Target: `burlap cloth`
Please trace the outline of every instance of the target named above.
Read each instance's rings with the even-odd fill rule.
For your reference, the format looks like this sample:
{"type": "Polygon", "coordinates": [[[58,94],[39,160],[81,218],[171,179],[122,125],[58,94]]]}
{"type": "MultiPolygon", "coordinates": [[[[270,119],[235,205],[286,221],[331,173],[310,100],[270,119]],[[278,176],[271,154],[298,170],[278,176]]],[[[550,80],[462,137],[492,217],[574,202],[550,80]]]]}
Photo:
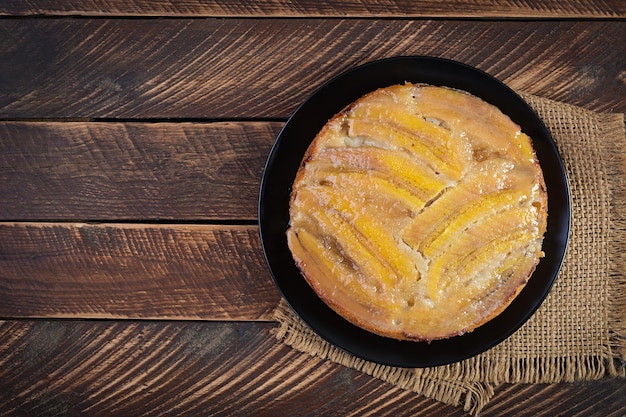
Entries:
{"type": "Polygon", "coordinates": [[[504,383],[554,383],[626,376],[626,281],[625,264],[626,236],[624,232],[626,224],[626,143],[623,114],[600,114],[569,105],[525,94],[524,98],[544,121],[554,138],[565,164],[571,189],[572,207],[572,223],[570,241],[563,267],[551,292],[540,308],[524,326],[502,343],[478,356],[451,365],[422,369],[395,368],[364,361],[328,344],[299,319],[283,300],[275,312],[275,319],[281,324],[273,331],[278,339],[300,351],[351,367],[400,387],[464,409],[475,416],[488,403],[498,385],[504,383]]]}

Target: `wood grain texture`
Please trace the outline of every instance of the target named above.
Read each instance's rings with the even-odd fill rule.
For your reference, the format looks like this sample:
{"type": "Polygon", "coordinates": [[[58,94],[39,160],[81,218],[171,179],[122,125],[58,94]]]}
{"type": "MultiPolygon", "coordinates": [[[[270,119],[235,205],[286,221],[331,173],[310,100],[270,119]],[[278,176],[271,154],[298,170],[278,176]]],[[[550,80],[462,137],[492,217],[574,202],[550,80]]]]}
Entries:
{"type": "MultiPolygon", "coordinates": [[[[87,322],[66,321],[62,322],[5,322],[0,327],[0,415],[56,415],[85,413],[91,416],[182,415],[276,415],[292,416],[340,414],[345,415],[356,408],[375,409],[380,407],[391,413],[414,413],[430,403],[423,398],[410,395],[351,370],[309,357],[277,343],[269,332],[273,324],[229,323],[167,323],[87,322]]],[[[442,407],[454,413],[453,407],[442,407]]]]}
{"type": "Polygon", "coordinates": [[[280,299],[279,292],[270,275],[262,254],[257,226],[165,225],[121,225],[21,223],[0,223],[0,318],[33,317],[102,318],[237,320],[269,320],[280,299]]]}
{"type": "Polygon", "coordinates": [[[285,119],[312,92],[330,78],[357,65],[376,59],[401,55],[428,55],[453,59],[475,66],[497,77],[515,89],[599,111],[626,112],[626,56],[622,39],[626,39],[626,26],[620,21],[546,21],[297,19],[52,19],[0,19],[0,98],[0,118],[197,118],[210,119],[255,118],[285,119]]]}
{"type": "Polygon", "coordinates": [[[312,0],[300,0],[285,2],[273,0],[258,0],[242,2],[228,2],[189,0],[171,2],[121,1],[92,0],[88,1],[72,0],[40,0],[36,2],[13,0],[5,0],[0,5],[0,15],[26,16],[33,15],[130,16],[249,16],[280,17],[284,16],[333,17],[339,16],[362,17],[492,17],[559,18],[601,18],[626,16],[626,5],[618,0],[570,0],[564,1],[528,0],[524,1],[504,0],[495,0],[469,1],[457,0],[444,2],[433,0],[374,0],[321,2],[312,0]]]}
{"type": "MultiPolygon", "coordinates": [[[[4,416],[38,416],[87,414],[91,416],[184,415],[308,416],[338,415],[347,416],[466,416],[461,410],[394,387],[356,371],[300,353],[277,342],[271,334],[274,323],[80,321],[0,321],[0,414],[4,416]]],[[[605,380],[591,383],[501,386],[481,416],[515,415],[520,416],[622,416],[626,411],[626,386],[619,380],[605,380]]]]}
{"type": "MultiPolygon", "coordinates": [[[[312,91],[342,71],[375,59],[401,55],[429,55],[459,60],[493,74],[515,89],[599,111],[626,112],[625,2],[618,0],[488,0],[439,2],[434,0],[371,0],[338,2],[254,0],[250,2],[111,0],[0,1],[0,319],[0,416],[124,415],[392,416],[465,416],[461,410],[409,393],[351,369],[304,355],[274,340],[272,312],[281,298],[264,261],[255,220],[258,188],[263,162],[283,122],[312,91]]],[[[626,416],[626,385],[621,379],[571,384],[501,386],[481,416],[626,416]]]]}
{"type": "Polygon", "coordinates": [[[215,123],[176,123],[0,122],[0,220],[48,220],[131,221],[137,219],[144,221],[174,219],[178,221],[219,220],[239,220],[256,221],[259,186],[265,160],[282,124],[269,122],[215,123]]]}

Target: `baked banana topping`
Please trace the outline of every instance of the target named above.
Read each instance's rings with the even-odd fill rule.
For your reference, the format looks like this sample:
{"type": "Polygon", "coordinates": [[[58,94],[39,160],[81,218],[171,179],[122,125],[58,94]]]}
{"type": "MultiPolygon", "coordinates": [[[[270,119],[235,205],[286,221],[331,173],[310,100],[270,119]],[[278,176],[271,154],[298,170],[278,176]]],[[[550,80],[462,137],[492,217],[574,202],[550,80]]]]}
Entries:
{"type": "Polygon", "coordinates": [[[362,97],[327,122],[307,150],[293,185],[290,203],[290,225],[287,231],[288,245],[302,274],[321,299],[340,315],[354,324],[379,335],[406,340],[436,340],[469,332],[501,313],[525,286],[543,255],[542,244],[547,218],[547,195],[542,173],[529,137],[496,107],[468,93],[444,87],[408,83],[379,89],[362,97]]]}

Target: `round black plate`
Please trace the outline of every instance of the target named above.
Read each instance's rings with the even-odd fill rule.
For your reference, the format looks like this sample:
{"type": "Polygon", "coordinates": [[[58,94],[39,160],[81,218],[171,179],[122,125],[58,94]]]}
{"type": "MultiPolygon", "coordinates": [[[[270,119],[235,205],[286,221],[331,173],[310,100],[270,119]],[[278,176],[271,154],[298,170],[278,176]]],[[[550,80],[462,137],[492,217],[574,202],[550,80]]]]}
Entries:
{"type": "Polygon", "coordinates": [[[570,224],[570,201],[567,180],[562,161],[554,142],[545,126],[535,113],[515,92],[493,77],[472,67],[453,61],[428,57],[397,57],[369,63],[346,72],[326,83],[298,108],[282,129],[269,155],[262,178],[259,202],[259,224],[262,244],[269,267],[277,285],[290,305],[309,326],[328,342],[352,354],[367,360],[388,365],[406,367],[426,367],[456,362],[478,354],[496,345],[511,335],[534,313],[548,293],[560,269],[566,249],[570,224]],[[544,174],[547,186],[549,215],[544,244],[545,255],[525,288],[505,311],[492,320],[470,333],[444,340],[425,342],[400,341],[375,335],[349,323],[334,312],[316,295],[301,275],[295,264],[288,248],[285,234],[289,220],[288,212],[291,187],[305,151],[320,129],[333,115],[364,94],[376,89],[405,81],[452,87],[467,91],[498,107],[514,121],[531,137],[544,174]]]}

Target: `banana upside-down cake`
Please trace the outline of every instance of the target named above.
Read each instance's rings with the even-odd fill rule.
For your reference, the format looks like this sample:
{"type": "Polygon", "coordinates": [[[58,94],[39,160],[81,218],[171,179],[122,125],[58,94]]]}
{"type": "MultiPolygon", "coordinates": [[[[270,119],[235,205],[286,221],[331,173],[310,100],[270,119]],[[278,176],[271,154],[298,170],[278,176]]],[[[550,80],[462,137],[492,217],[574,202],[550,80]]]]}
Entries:
{"type": "Polygon", "coordinates": [[[494,106],[466,92],[444,87],[408,83],[379,89],[360,98],[329,120],[309,146],[294,181],[290,203],[290,223],[287,232],[288,244],[297,265],[305,279],[321,299],[338,314],[353,324],[379,335],[404,340],[432,341],[469,332],[500,314],[525,286],[543,255],[542,245],[547,219],[547,193],[542,173],[530,138],[507,116],[494,106]]]}

